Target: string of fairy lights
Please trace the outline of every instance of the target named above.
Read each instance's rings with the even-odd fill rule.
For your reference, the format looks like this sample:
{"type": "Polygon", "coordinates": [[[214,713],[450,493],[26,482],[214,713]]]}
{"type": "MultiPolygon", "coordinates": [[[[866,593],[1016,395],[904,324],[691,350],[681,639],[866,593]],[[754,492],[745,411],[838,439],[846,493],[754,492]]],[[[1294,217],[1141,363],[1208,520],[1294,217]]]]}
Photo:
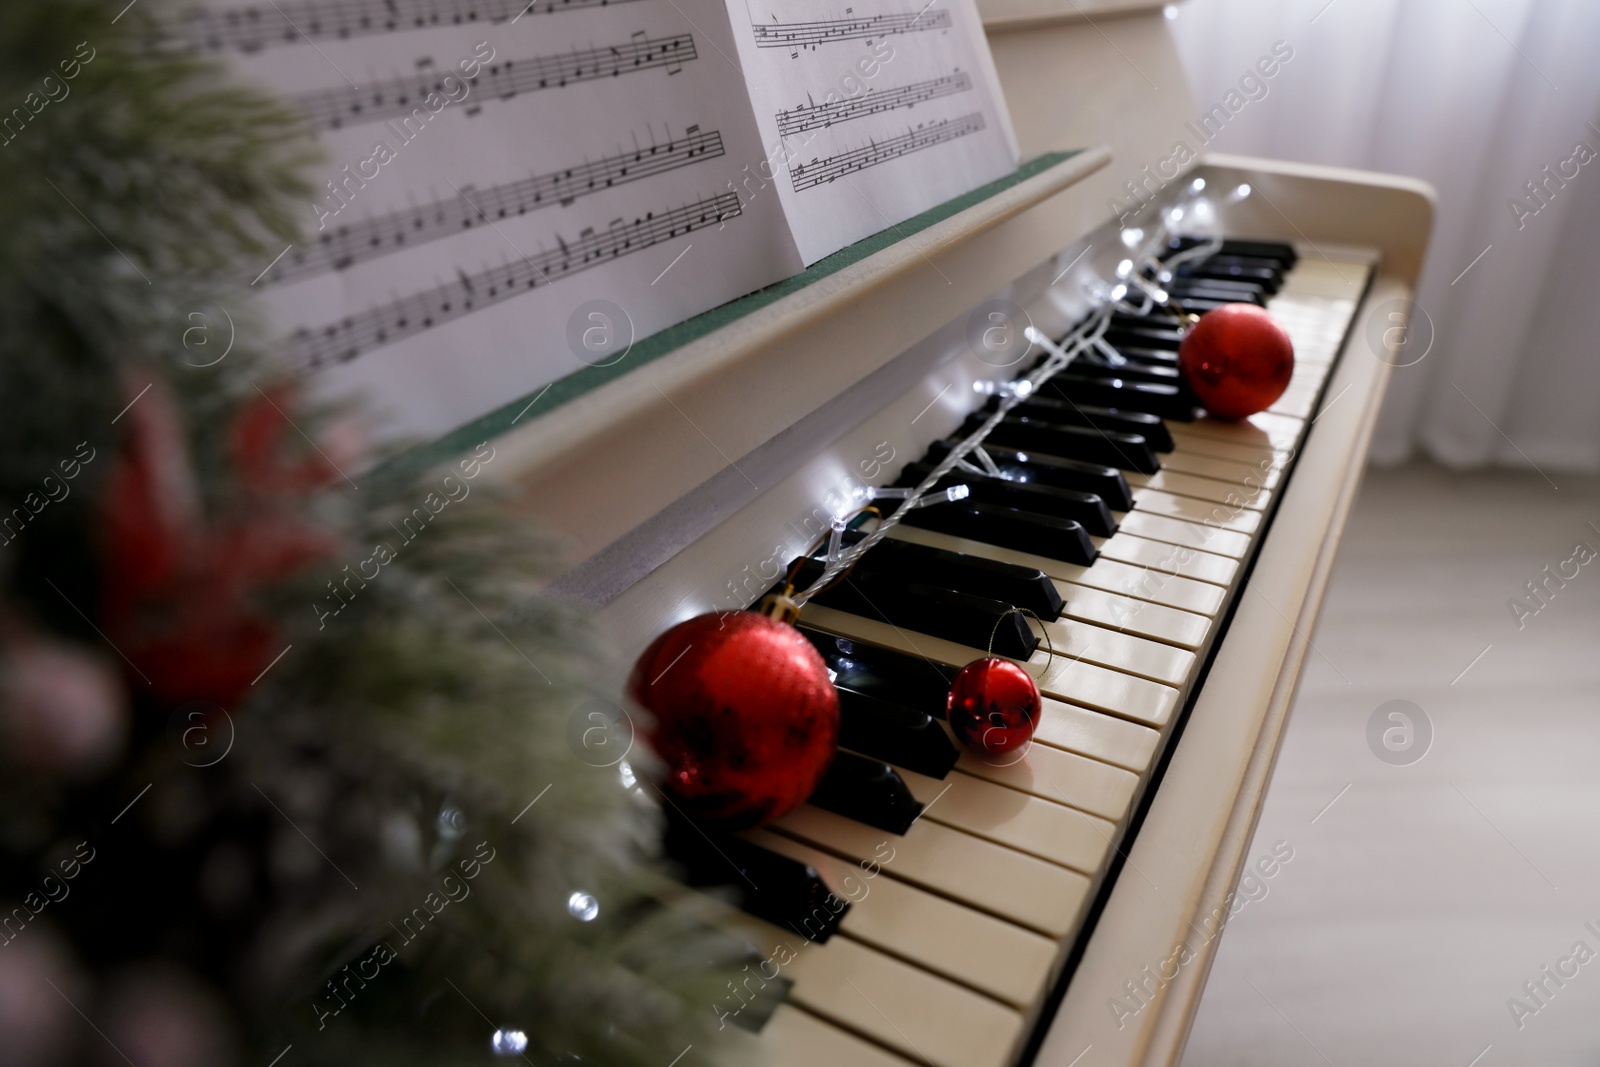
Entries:
{"type": "MultiPolygon", "coordinates": [[[[1048,357],[1026,374],[1009,382],[980,381],[973,384],[981,394],[998,395],[1000,400],[979,427],[952,448],[914,488],[858,488],[853,495],[855,515],[833,519],[823,570],[808,586],[787,591],[779,604],[787,611],[797,611],[813,597],[831,587],[914,509],[967,499],[970,488],[961,484],[936,491],[935,486],[954,470],[991,478],[1005,476],[982,446],[990,433],[1020,404],[1091,349],[1110,367],[1125,361],[1103,338],[1116,312],[1145,316],[1159,309],[1183,315],[1182,309],[1162,287],[1181,263],[1211,255],[1221,247],[1214,206],[1204,194],[1206,182],[1198,178],[1189,184],[1184,201],[1164,211],[1147,237],[1142,229],[1122,231],[1133,253],[1118,264],[1116,283],[1099,282],[1091,291],[1092,310],[1076,326],[1057,342],[1030,325],[1023,335],[1046,352],[1048,357]],[[846,547],[842,538],[855,517],[878,501],[899,499],[899,506],[882,516],[869,535],[846,547]],[[1162,259],[1160,254],[1170,248],[1179,225],[1186,226],[1188,236],[1200,238],[1197,244],[1162,259]]],[[[1251,194],[1249,185],[1239,185],[1225,196],[1231,204],[1251,194]]]]}

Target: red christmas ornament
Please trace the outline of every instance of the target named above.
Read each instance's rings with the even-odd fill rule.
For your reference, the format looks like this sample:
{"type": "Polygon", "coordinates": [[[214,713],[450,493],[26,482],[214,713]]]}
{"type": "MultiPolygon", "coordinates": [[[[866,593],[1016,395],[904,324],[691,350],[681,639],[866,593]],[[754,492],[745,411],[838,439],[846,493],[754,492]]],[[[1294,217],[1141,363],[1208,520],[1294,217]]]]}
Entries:
{"type": "Polygon", "coordinates": [[[1293,346],[1287,331],[1265,310],[1251,303],[1226,304],[1205,313],[1183,338],[1178,352],[1180,369],[1197,398],[1210,414],[1220,419],[1237,420],[1267,409],[1282,395],[1290,381],[1294,366],[1293,346]]]}
{"type": "Polygon", "coordinates": [[[839,734],[839,704],[824,662],[807,640],[790,625],[754,612],[707,613],[678,624],[656,639],[636,662],[628,687],[631,697],[654,715],[651,744],[669,768],[664,788],[687,815],[730,830],[771,822],[807,800],[834,756],[839,734]]]}
{"type": "Polygon", "coordinates": [[[958,673],[951,686],[948,701],[948,720],[957,738],[980,753],[993,754],[1012,750],[1028,742],[1034,734],[1042,709],[1041,697],[1034,679],[1017,663],[998,657],[987,657],[970,662],[958,673]]]}

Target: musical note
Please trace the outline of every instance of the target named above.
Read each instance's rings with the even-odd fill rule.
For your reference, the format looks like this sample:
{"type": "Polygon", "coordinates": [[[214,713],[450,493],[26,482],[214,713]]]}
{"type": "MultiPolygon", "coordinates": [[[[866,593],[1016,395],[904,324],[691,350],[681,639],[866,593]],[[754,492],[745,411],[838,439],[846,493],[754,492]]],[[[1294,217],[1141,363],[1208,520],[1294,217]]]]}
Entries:
{"type": "Polygon", "coordinates": [[[910,108],[925,101],[971,90],[972,82],[967,73],[957,73],[889,89],[871,91],[860,96],[821,103],[810,103],[776,113],[779,131],[782,136],[789,136],[814,129],[826,128],[838,123],[902,108],[910,108]]]}
{"type": "Polygon", "coordinates": [[[269,47],[304,45],[319,40],[343,39],[395,32],[479,23],[501,23],[523,17],[633,2],[629,0],[479,0],[468,3],[452,0],[448,5],[438,0],[284,0],[280,3],[218,11],[201,8],[170,22],[172,35],[188,40],[197,47],[213,51],[235,49],[250,54],[269,47]]]}
{"type": "MultiPolygon", "coordinates": [[[[687,33],[652,39],[639,31],[624,44],[520,60],[504,60],[483,68],[477,78],[459,78],[475,92],[482,89],[504,101],[524,92],[535,91],[660,67],[675,68],[698,57],[693,36],[687,33]]],[[[303,94],[290,99],[305,113],[314,129],[337,129],[349,124],[368,123],[412,114],[417,108],[429,112],[423,101],[430,96],[446,99],[444,80],[454,75],[418,75],[377,83],[365,89],[343,87],[303,94]]]]}
{"type": "Polygon", "coordinates": [[[864,17],[789,23],[753,23],[752,28],[757,47],[769,48],[809,48],[813,50],[825,43],[950,28],[952,24],[950,13],[945,10],[930,11],[925,8],[920,12],[911,12],[864,17]]]}
{"type": "Polygon", "coordinates": [[[671,210],[613,222],[603,233],[587,227],[572,243],[556,235],[557,249],[539,253],[458,279],[317,328],[301,327],[291,335],[285,348],[291,364],[307,371],[352,360],[363,353],[407,338],[422,331],[549,284],[621,256],[631,254],[700,229],[717,226],[742,214],[738,193],[726,192],[671,210]]]}
{"type": "Polygon", "coordinates": [[[464,187],[465,196],[452,196],[345,225],[331,225],[310,244],[298,244],[260,280],[263,285],[296,281],[352,266],[483,225],[554,206],[568,206],[581,197],[725,154],[720,131],[701,132],[698,124],[688,128],[684,136],[521,180],[478,190],[464,187]]]}
{"type": "Polygon", "coordinates": [[[961,117],[930,122],[908,129],[907,133],[880,142],[876,142],[829,157],[790,167],[791,181],[796,192],[833,182],[839,178],[903,156],[983,130],[986,125],[982,113],[975,112],[961,117]]]}

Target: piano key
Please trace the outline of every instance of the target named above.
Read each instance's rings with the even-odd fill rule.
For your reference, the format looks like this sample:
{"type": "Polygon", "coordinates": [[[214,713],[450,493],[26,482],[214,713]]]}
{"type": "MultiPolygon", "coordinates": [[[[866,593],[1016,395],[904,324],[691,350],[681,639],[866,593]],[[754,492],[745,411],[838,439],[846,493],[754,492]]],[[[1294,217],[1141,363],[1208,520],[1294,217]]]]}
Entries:
{"type": "MultiPolygon", "coordinates": [[[[1069,660],[1038,649],[1027,662],[1044,695],[1139,722],[1160,726],[1169,720],[1177,707],[1177,689],[1100,665],[1091,660],[1069,660]],[[1054,667],[1053,659],[1076,665],[1070,680],[1062,670],[1041,678],[1036,670],[1047,665],[1054,667]]],[[[839,612],[811,603],[805,607],[801,618],[808,626],[847,637],[859,644],[876,645],[911,655],[921,656],[958,669],[987,654],[985,650],[899,629],[881,622],[839,612]]]]}
{"type": "MultiPolygon", "coordinates": [[[[1121,411],[1089,405],[1080,405],[1065,399],[1032,394],[1013,409],[1017,414],[1035,416],[1044,421],[1062,425],[1143,436],[1151,450],[1159,453],[1170,452],[1173,447],[1172,439],[1164,422],[1158,417],[1141,412],[1121,411]]],[[[992,413],[996,403],[992,402],[985,410],[992,413]]]]}
{"type": "MultiPolygon", "coordinates": [[[[1091,493],[1100,496],[1112,511],[1125,510],[1132,507],[1132,494],[1121,471],[1114,467],[1046,456],[986,443],[985,449],[1005,476],[1023,478],[1030,482],[1091,493]]],[[[932,443],[924,462],[937,463],[945,457],[953,443],[950,439],[932,443]]]]}
{"type": "Polygon", "coordinates": [[[1047,651],[1060,656],[1087,658],[1101,665],[1112,667],[1146,678],[1176,686],[1184,684],[1193,672],[1196,658],[1192,652],[1138,636],[1134,633],[1068,620],[1049,622],[1030,620],[1029,626],[1049,639],[1044,643],[1047,651]]]}
{"type": "Polygon", "coordinates": [[[1167,419],[1186,421],[1194,417],[1194,401],[1175,387],[1107,378],[1084,377],[1069,370],[1055,376],[1042,387],[1043,395],[1065,397],[1072,400],[1112,408],[1146,412],[1167,419]]]}
{"type": "MultiPolygon", "coordinates": [[[[1101,545],[1101,560],[1113,560],[1155,570],[1164,575],[1176,576],[1227,587],[1231,585],[1239,565],[1236,559],[1197,549],[1177,546],[1136,536],[1119,533],[1101,545]]],[[[1210,617],[1212,611],[1201,611],[1210,617]]],[[[1192,611],[1200,609],[1184,608],[1192,611]]]]}
{"type": "Polygon", "coordinates": [[[1103,339],[1115,347],[1125,344],[1135,347],[1157,349],[1176,352],[1182,340],[1182,334],[1176,327],[1141,317],[1118,313],[1114,315],[1103,339]]]}
{"type": "Polygon", "coordinates": [[[1036,727],[1034,742],[1078,753],[1138,773],[1148,770],[1153,763],[1161,735],[1153,728],[1044,696],[1041,720],[1036,727]]]}
{"type": "Polygon", "coordinates": [[[1177,447],[1172,456],[1188,453],[1215,459],[1225,459],[1266,470],[1282,466],[1287,462],[1288,454],[1283,450],[1276,449],[1268,445],[1225,441],[1213,436],[1192,436],[1184,434],[1181,428],[1173,427],[1173,434],[1177,447]]]}
{"type": "Polygon", "coordinates": [[[961,982],[1017,1007],[1026,1009],[1038,995],[1049,973],[1058,947],[1052,940],[889,876],[878,863],[863,867],[786,836],[757,829],[747,835],[762,846],[815,868],[840,899],[852,899],[855,905],[840,927],[849,937],[961,982]]]}
{"type": "Polygon", "coordinates": [[[922,811],[922,807],[897,771],[889,764],[840,748],[808,802],[822,808],[898,835],[903,833],[922,811]]]}
{"type": "MultiPolygon", "coordinates": [[[[1295,267],[1299,258],[1298,253],[1292,244],[1277,241],[1230,238],[1224,238],[1221,243],[1218,254],[1255,256],[1274,259],[1286,270],[1295,267]]],[[[1199,246],[1206,239],[1190,235],[1173,237],[1168,250],[1161,257],[1164,261],[1174,254],[1199,246]]]]}
{"type": "Polygon", "coordinates": [[[1284,468],[1278,457],[1269,452],[1267,466],[1205,455],[1187,447],[1181,454],[1175,452],[1164,460],[1164,470],[1206,477],[1215,480],[1231,482],[1246,487],[1256,484],[1271,490],[1281,478],[1284,468]]]}
{"type": "Polygon", "coordinates": [[[1247,534],[1255,532],[1259,528],[1262,518],[1259,512],[1238,506],[1178,495],[1147,487],[1135,493],[1136,509],[1133,513],[1148,516],[1157,515],[1201,523],[1247,534]]]}
{"type": "Polygon", "coordinates": [[[1121,595],[1090,587],[1063,583],[1067,604],[1066,615],[1070,618],[1160,641],[1190,650],[1199,649],[1210,629],[1210,619],[1203,615],[1121,595]]]}
{"type": "MultiPolygon", "coordinates": [[[[1140,781],[1138,774],[1046,744],[1033,743],[1015,751],[985,756],[970,750],[964,752],[958,771],[946,781],[957,783],[941,800],[929,817],[954,822],[942,809],[963,810],[968,806],[960,799],[963,789],[980,803],[1008,808],[1016,803],[1015,798],[1003,796],[1004,791],[1019,792],[1056,806],[1065,805],[1097,817],[1105,823],[1097,828],[1101,843],[1094,847],[1095,854],[1103,858],[1104,842],[1128,816],[1140,781]],[[968,783],[967,775],[981,782],[968,783]]],[[[1018,845],[1022,849],[1051,858],[1033,846],[1018,845]]],[[[962,823],[956,823],[988,837],[988,832],[962,823]]],[[[926,788],[923,782],[914,782],[912,787],[920,793],[926,788]]]]}
{"type": "Polygon", "coordinates": [[[985,504],[955,502],[912,510],[904,518],[900,524],[962,536],[982,535],[988,541],[1028,553],[1080,564],[1088,564],[1095,558],[1096,549],[1083,527],[1078,523],[1011,508],[985,504]]]}
{"type": "Polygon", "coordinates": [[[1168,290],[1174,304],[1182,307],[1185,312],[1200,315],[1231,303],[1251,303],[1264,308],[1268,300],[1262,292],[1249,290],[1229,291],[1180,287],[1168,290]]]}
{"type": "Polygon", "coordinates": [[[1281,278],[1275,270],[1245,265],[1201,265],[1192,263],[1182,265],[1174,275],[1178,278],[1201,280],[1245,281],[1256,283],[1268,294],[1275,294],[1281,286],[1281,278]]]}
{"type": "MultiPolygon", "coordinates": [[[[1090,879],[1083,874],[923,817],[902,837],[892,841],[892,858],[881,862],[884,873],[1048,936],[1062,937],[1076,927],[1087,899],[1090,879]]],[[[768,827],[856,862],[869,861],[883,842],[882,832],[804,804],[768,827]]]]}
{"type": "Polygon", "coordinates": [[[1116,345],[1116,353],[1133,364],[1141,364],[1149,367],[1164,368],[1175,373],[1179,366],[1177,352],[1131,344],[1116,345]]]}
{"type": "Polygon", "coordinates": [[[767,1067],[812,1067],[821,1062],[833,1067],[912,1067],[911,1062],[864,1040],[804,1010],[786,1005],[779,1008],[762,1031],[759,1040],[739,1041],[744,1058],[734,1062],[762,1063],[767,1067]]]}
{"type": "Polygon", "coordinates": [[[1183,426],[1192,437],[1213,437],[1224,441],[1259,444],[1263,447],[1281,451],[1294,446],[1298,441],[1306,425],[1304,421],[1293,417],[1274,415],[1268,412],[1260,412],[1243,420],[1227,421],[1205,416],[1183,426]]]}
{"type": "Polygon", "coordinates": [[[939,718],[945,717],[949,688],[959,668],[938,664],[924,656],[904,653],[865,643],[859,644],[808,626],[802,621],[795,625],[818,651],[834,676],[835,686],[939,718]]]}
{"type": "Polygon", "coordinates": [[[819,1016],[933,1067],[1004,1067],[1023,1033],[1023,1017],[1013,1008],[848,938],[839,938],[824,946],[815,945],[787,930],[737,915],[724,920],[768,950],[768,956],[794,984],[790,995],[795,1004],[819,1016]]]}
{"type": "Polygon", "coordinates": [[[1258,479],[1255,487],[1247,487],[1232,481],[1223,481],[1168,469],[1164,469],[1153,476],[1134,475],[1130,476],[1130,485],[1138,489],[1152,489],[1167,493],[1262,511],[1266,508],[1273,494],[1261,486],[1258,479]]]}
{"type": "MultiPolygon", "coordinates": [[[[1248,553],[1252,535],[1210,524],[1174,518],[1136,510],[1128,513],[1121,522],[1121,531],[1150,539],[1198,549],[1241,559],[1248,553]]],[[[1225,515],[1228,509],[1222,505],[1217,505],[1225,515]]]]}
{"type": "MultiPolygon", "coordinates": [[[[935,777],[944,778],[959,759],[959,751],[943,728],[932,716],[846,689],[839,689],[840,719],[839,746],[935,777]]],[[[806,612],[808,618],[813,609],[808,605],[806,612]]]]}
{"type": "MultiPolygon", "coordinates": [[[[1042,571],[978,557],[967,556],[906,542],[884,539],[856,562],[853,572],[879,574],[888,578],[932,584],[1026,609],[1042,618],[1053,619],[1059,616],[1062,605],[1060,592],[1042,571]]],[[[866,536],[862,531],[850,531],[843,539],[844,544],[855,544],[866,536]]],[[[975,476],[973,481],[989,481],[975,476]]]]}
{"type": "MultiPolygon", "coordinates": [[[[1133,435],[1052,423],[1032,416],[1010,416],[994,427],[987,439],[1005,447],[1144,473],[1153,473],[1161,468],[1160,461],[1144,438],[1133,435]]],[[[1077,379],[1095,386],[1095,379],[1077,379]]],[[[1046,388],[1053,386],[1060,379],[1054,379],[1046,388]]]]}
{"type": "MultiPolygon", "coordinates": [[[[920,626],[945,639],[992,648],[1000,655],[1020,657],[1030,655],[1037,643],[1025,626],[1025,616],[1011,605],[996,600],[973,596],[935,585],[903,581],[869,571],[846,574],[828,588],[812,597],[812,602],[904,626],[920,626]]],[[[824,569],[821,561],[805,558],[790,566],[798,588],[804,588],[817,579],[824,569]]]]}
{"type": "Polygon", "coordinates": [[[1157,353],[1153,359],[1141,359],[1138,354],[1143,350],[1130,350],[1118,353],[1127,361],[1118,365],[1092,358],[1080,358],[1072,364],[1072,373],[1081,377],[1108,378],[1183,388],[1184,383],[1175,363],[1157,353]]]}
{"type": "Polygon", "coordinates": [[[939,801],[929,806],[924,820],[955,828],[1092,877],[1104,865],[1110,842],[1117,830],[1115,822],[1095,818],[1083,810],[958,772],[942,783],[920,782],[918,791],[939,801]]]}
{"type": "MultiPolygon", "coordinates": [[[[928,659],[861,642],[850,642],[801,625],[801,632],[822,652],[839,685],[875,695],[887,694],[892,702],[926,712],[936,718],[945,718],[948,685],[956,672],[954,667],[936,668],[928,659]]],[[[1035,740],[1136,771],[1145,769],[1153,755],[1157,735],[1148,728],[1044,696],[1041,721],[1036,727],[1035,740]]],[[[1086,587],[1072,586],[1079,598],[1090,591],[1086,587]]]]}
{"type": "MultiPolygon", "coordinates": [[[[1193,553],[1204,545],[1196,539],[1191,546],[1160,542],[1160,549],[1167,566],[1123,562],[1103,557],[1090,567],[1078,566],[933,532],[909,529],[902,525],[891,531],[887,536],[1025,565],[1037,565],[1054,579],[1081,584],[1211,616],[1219,609],[1226,591],[1210,583],[1173,575],[1172,567],[1184,558],[1185,549],[1193,553]]],[[[1120,533],[1107,544],[1124,536],[1120,533]]],[[[1193,524],[1182,524],[1186,529],[1193,524]]]]}
{"type": "MultiPolygon", "coordinates": [[[[935,482],[935,490],[961,484],[968,486],[971,500],[1019,509],[1077,522],[1092,536],[1111,536],[1116,530],[1110,509],[1098,495],[1036,484],[982,476],[958,470],[935,482]]],[[[932,470],[932,465],[918,462],[907,465],[897,483],[903,486],[918,486],[932,470]]]]}
{"type": "Polygon", "coordinates": [[[816,939],[826,942],[836,929],[838,915],[828,909],[829,891],[814,870],[737,838],[701,828],[670,810],[663,840],[664,852],[680,867],[684,883],[696,887],[728,887],[734,892],[737,905],[745,912],[781,925],[802,921],[820,908],[832,918],[817,929],[816,939]]]}

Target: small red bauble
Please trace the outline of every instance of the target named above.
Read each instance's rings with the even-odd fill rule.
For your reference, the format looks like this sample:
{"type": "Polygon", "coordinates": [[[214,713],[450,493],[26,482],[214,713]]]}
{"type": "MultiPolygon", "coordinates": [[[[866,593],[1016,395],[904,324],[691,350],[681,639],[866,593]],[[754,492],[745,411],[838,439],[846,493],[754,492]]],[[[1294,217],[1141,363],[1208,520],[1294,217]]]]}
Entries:
{"type": "Polygon", "coordinates": [[[952,684],[948,700],[948,720],[957,738],[981,753],[992,754],[1008,751],[1027,743],[1033,736],[1042,708],[1040,693],[1034,679],[1017,663],[998,657],[987,657],[968,664],[957,675],[952,684]]]}
{"type": "Polygon", "coordinates": [[[1293,346],[1287,331],[1265,310],[1251,303],[1225,304],[1208,312],[1184,335],[1178,354],[1180,369],[1197,398],[1210,414],[1220,419],[1237,420],[1267,409],[1285,392],[1294,368],[1293,346]]]}
{"type": "Polygon", "coordinates": [[[809,798],[835,754],[839,733],[839,702],[822,657],[795,628],[778,620],[751,611],[703,614],[674,626],[648,646],[635,665],[628,687],[631,697],[654,715],[651,745],[668,766],[664,789],[686,815],[726,829],[746,828],[775,820],[809,798]]]}

